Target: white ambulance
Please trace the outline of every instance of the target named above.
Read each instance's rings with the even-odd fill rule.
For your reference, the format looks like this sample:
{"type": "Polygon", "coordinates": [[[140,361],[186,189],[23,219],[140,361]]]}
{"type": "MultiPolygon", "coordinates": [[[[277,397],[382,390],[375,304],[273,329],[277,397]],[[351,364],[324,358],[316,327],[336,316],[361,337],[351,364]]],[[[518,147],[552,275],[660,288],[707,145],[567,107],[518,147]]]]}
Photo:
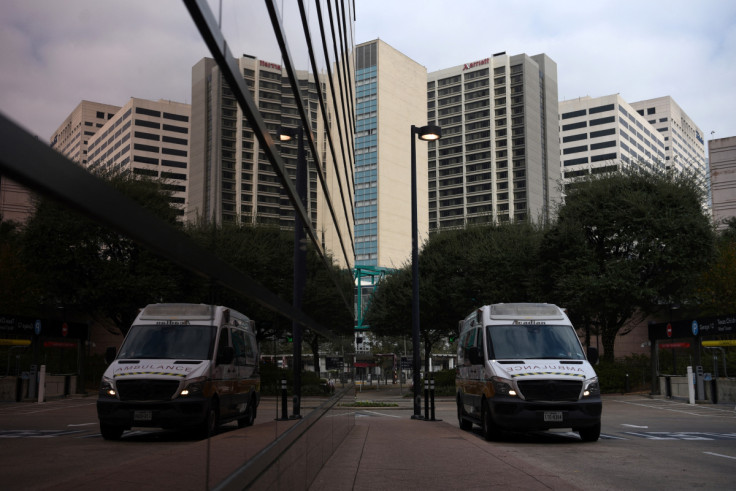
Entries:
{"type": "Polygon", "coordinates": [[[199,304],[162,303],[149,305],[142,309],[130,328],[116,356],[114,348],[108,348],[107,361],[109,365],[103,375],[97,405],[101,434],[106,439],[118,440],[125,430],[135,427],[190,428],[200,437],[206,437],[221,423],[237,420],[240,427],[253,425],[260,399],[259,353],[252,319],[227,307],[199,304]]]}
{"type": "Polygon", "coordinates": [[[497,438],[501,430],[522,431],[548,430],[554,428],[570,428],[578,433],[583,441],[597,441],[600,435],[602,407],[598,378],[591,364],[597,362],[598,354],[595,348],[588,348],[587,357],[572,325],[564,311],[555,305],[534,303],[509,303],[489,305],[479,308],[459,323],[458,362],[456,381],[458,421],[461,429],[470,430],[474,423],[480,426],[487,441],[497,438]]]}

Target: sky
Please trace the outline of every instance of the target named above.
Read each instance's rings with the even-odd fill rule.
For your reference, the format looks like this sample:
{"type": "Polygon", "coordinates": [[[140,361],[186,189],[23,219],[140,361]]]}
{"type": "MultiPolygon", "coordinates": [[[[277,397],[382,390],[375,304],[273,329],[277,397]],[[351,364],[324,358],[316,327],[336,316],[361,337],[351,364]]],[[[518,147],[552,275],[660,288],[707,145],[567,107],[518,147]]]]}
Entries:
{"type": "MultiPolygon", "coordinates": [[[[355,43],[380,39],[432,71],[480,60],[502,51],[510,55],[546,53],[557,65],[559,100],[620,94],[628,103],[670,95],[700,128],[705,138],[736,137],[736,2],[729,0],[672,1],[648,0],[526,0],[506,1],[488,0],[356,0],[355,43]]],[[[64,0],[1,0],[0,5],[0,111],[46,142],[82,99],[122,106],[132,97],[191,102],[191,66],[209,53],[182,2],[175,0],[64,0]]],[[[278,50],[265,15],[264,2],[257,0],[222,0],[222,27],[234,55],[247,53],[278,62],[278,50]]],[[[284,24],[295,27],[295,0],[277,0],[277,5],[284,6],[284,24]]],[[[216,17],[219,13],[220,0],[209,0],[216,17]]],[[[296,51],[303,47],[289,46],[296,51]]]]}

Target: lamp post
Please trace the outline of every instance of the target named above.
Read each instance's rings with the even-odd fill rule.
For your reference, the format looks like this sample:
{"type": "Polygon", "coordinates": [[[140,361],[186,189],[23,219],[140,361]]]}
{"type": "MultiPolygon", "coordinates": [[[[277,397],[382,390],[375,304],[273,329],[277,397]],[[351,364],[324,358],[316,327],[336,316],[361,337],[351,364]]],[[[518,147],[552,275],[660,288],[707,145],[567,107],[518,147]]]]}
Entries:
{"type": "MultiPolygon", "coordinates": [[[[306,244],[303,224],[299,213],[295,209],[294,230],[293,267],[293,307],[297,310],[301,310],[303,294],[306,281],[306,244]]],[[[297,128],[281,128],[279,138],[281,142],[289,141],[295,136],[297,136],[296,190],[300,201],[306,209],[307,179],[307,165],[303,137],[303,127],[297,128]]],[[[298,322],[292,321],[294,380],[293,413],[289,418],[294,419],[301,418],[300,410],[301,388],[301,361],[302,327],[298,322]]]]}
{"type": "Polygon", "coordinates": [[[411,125],[411,191],[412,225],[412,327],[413,355],[413,385],[414,399],[412,419],[422,419],[421,412],[420,369],[421,371],[420,336],[419,293],[418,246],[417,188],[415,138],[430,141],[438,140],[441,136],[441,130],[438,126],[430,125],[419,127],[411,125]]]}

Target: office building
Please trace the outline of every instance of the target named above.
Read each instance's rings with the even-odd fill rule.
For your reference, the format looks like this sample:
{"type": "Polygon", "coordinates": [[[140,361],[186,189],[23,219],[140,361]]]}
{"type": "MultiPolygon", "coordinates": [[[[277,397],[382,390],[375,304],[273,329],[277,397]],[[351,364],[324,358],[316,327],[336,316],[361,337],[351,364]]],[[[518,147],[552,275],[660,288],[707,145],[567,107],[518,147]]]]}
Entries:
{"type": "MultiPolygon", "coordinates": [[[[374,40],[356,46],[356,94],[357,98],[355,148],[355,221],[356,265],[386,268],[399,268],[410,260],[412,244],[411,221],[411,126],[425,126],[427,121],[426,68],[409,58],[381,40],[374,40]]],[[[427,142],[416,140],[418,234],[421,242],[428,232],[427,187],[427,142]]]]}
{"type": "Polygon", "coordinates": [[[429,73],[427,86],[428,102],[428,121],[442,127],[442,139],[429,145],[429,230],[433,231],[479,223],[494,223],[529,220],[536,222],[549,220],[559,199],[558,183],[560,175],[559,155],[557,73],[556,63],[544,54],[532,56],[499,53],[487,58],[429,73]]]}
{"type": "MultiPolygon", "coordinates": [[[[202,220],[215,223],[266,224],[291,229],[294,225],[294,209],[258,139],[214,60],[205,57],[192,67],[192,139],[190,147],[190,187],[188,191],[187,221],[202,220]]],[[[353,130],[344,123],[346,108],[333,105],[334,98],[326,96],[334,89],[329,83],[340,74],[314,76],[311,72],[299,71],[297,75],[301,96],[307,110],[308,124],[303,134],[308,173],[307,184],[306,209],[324,247],[335,252],[335,258],[343,264],[353,264],[353,246],[345,240],[352,234],[352,203],[329,206],[327,196],[337,199],[352,192],[352,145],[345,144],[352,139],[353,130]],[[327,182],[323,186],[319,181],[316,165],[321,165],[327,182]],[[312,135],[318,154],[316,158],[309,143],[308,132],[312,135]],[[332,121],[332,126],[325,125],[325,120],[332,121]],[[325,106],[320,103],[321,90],[325,106]],[[323,106],[329,114],[323,115],[323,106]]],[[[289,78],[281,64],[247,55],[238,58],[239,68],[259,110],[270,136],[276,145],[289,177],[295,179],[298,156],[298,138],[279,143],[279,135],[285,130],[298,130],[303,127],[289,78]]]]}
{"type": "Polygon", "coordinates": [[[736,217],[736,136],[710,140],[708,150],[710,169],[710,178],[712,194],[712,208],[714,223],[721,229],[725,227],[725,221],[736,217]]]}
{"type": "Polygon", "coordinates": [[[120,110],[120,106],[82,100],[79,104],[51,136],[50,140],[50,146],[77,163],[86,166],[87,162],[88,146],[90,138],[95,135],[100,128],[120,110]]]}
{"type": "Polygon", "coordinates": [[[34,197],[30,190],[1,174],[0,175],[0,221],[11,221],[23,224],[33,213],[34,209],[34,197]]]}
{"type": "Polygon", "coordinates": [[[134,175],[143,176],[162,180],[166,190],[171,193],[170,199],[177,209],[180,216],[184,217],[188,180],[188,149],[190,134],[190,105],[166,100],[153,101],[135,98],[131,98],[125,105],[109,117],[105,123],[89,138],[85,165],[89,170],[114,173],[130,171],[134,175]]]}
{"type": "Polygon", "coordinates": [[[705,144],[703,132],[669,95],[657,98],[631,103],[631,107],[660,133],[664,137],[665,149],[665,158],[668,168],[691,173],[706,186],[708,175],[705,154],[705,144]]]}
{"type": "Polygon", "coordinates": [[[665,137],[618,94],[593,98],[588,96],[559,102],[560,148],[563,183],[567,185],[571,179],[587,175],[610,172],[615,172],[628,167],[659,171],[666,170],[666,152],[665,137]]]}

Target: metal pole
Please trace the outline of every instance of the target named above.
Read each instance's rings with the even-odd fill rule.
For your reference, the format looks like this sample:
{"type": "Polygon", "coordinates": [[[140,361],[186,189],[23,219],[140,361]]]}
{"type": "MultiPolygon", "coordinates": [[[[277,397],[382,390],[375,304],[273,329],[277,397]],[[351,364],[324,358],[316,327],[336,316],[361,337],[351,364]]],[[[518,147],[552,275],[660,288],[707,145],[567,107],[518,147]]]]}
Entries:
{"type": "MultiPolygon", "coordinates": [[[[294,267],[293,300],[294,309],[300,311],[302,307],[302,301],[306,278],[306,247],[304,229],[299,213],[295,212],[294,235],[294,267]]],[[[292,324],[293,335],[294,383],[293,410],[292,418],[301,418],[300,410],[301,388],[301,364],[302,327],[296,320],[292,324]]],[[[299,127],[298,134],[298,151],[296,171],[296,190],[302,203],[306,208],[307,166],[303,138],[303,128],[299,127]]]]}
{"type": "Polygon", "coordinates": [[[412,335],[413,357],[413,383],[414,399],[412,419],[423,419],[421,415],[421,402],[420,371],[421,367],[420,344],[419,292],[418,247],[417,187],[416,166],[416,151],[415,147],[416,131],[416,126],[411,125],[411,206],[412,228],[412,251],[411,255],[412,265],[412,335]]]}

